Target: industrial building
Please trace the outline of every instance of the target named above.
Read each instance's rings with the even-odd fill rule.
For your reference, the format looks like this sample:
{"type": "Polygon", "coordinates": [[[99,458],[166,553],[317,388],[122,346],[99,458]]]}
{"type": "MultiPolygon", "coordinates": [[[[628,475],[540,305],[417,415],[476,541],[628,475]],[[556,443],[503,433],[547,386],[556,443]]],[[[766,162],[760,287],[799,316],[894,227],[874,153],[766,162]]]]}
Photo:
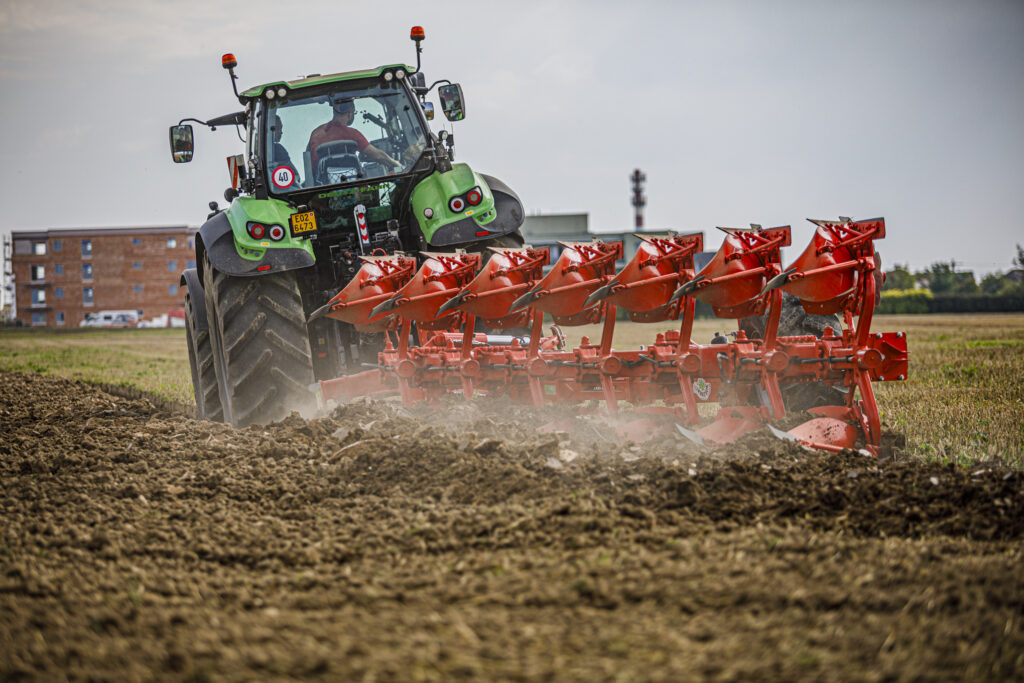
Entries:
{"type": "Polygon", "coordinates": [[[198,229],[186,226],[164,226],[160,227],[58,229],[36,231],[13,231],[10,263],[13,279],[15,319],[23,325],[40,326],[78,326],[87,314],[105,310],[136,310],[143,318],[152,318],[184,305],[184,291],[179,289],[180,274],[184,269],[194,267],[194,236],[198,229]]]}

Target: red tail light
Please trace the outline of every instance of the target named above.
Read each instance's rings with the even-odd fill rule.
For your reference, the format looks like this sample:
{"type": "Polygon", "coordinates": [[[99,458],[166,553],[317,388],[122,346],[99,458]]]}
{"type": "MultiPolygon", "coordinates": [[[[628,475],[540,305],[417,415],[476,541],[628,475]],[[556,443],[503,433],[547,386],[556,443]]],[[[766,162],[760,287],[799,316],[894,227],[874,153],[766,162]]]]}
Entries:
{"type": "Polygon", "coordinates": [[[275,241],[279,241],[284,238],[285,232],[282,226],[278,225],[272,225],[269,229],[269,238],[275,241]]]}
{"type": "Polygon", "coordinates": [[[474,188],[468,192],[466,196],[466,200],[470,205],[475,206],[479,204],[482,200],[482,194],[479,188],[474,188]]]}
{"type": "Polygon", "coordinates": [[[266,234],[266,229],[264,225],[260,223],[250,223],[248,226],[248,232],[252,238],[258,240],[263,239],[266,234]]]}
{"type": "Polygon", "coordinates": [[[461,213],[465,208],[465,201],[460,197],[452,197],[449,202],[449,207],[452,212],[457,213],[461,213]]]}

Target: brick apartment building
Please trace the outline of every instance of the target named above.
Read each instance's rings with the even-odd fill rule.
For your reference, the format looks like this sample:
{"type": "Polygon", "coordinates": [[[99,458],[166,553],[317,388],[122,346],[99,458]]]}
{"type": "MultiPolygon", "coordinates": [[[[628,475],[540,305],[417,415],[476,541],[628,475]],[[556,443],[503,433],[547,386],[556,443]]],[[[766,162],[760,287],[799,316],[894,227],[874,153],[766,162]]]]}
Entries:
{"type": "Polygon", "coordinates": [[[187,268],[194,267],[194,236],[197,230],[186,226],[74,229],[57,229],[41,231],[14,231],[11,260],[17,320],[26,325],[41,326],[79,326],[87,313],[108,310],[138,310],[141,317],[152,318],[184,305],[184,293],[179,287],[180,273],[187,268]]]}

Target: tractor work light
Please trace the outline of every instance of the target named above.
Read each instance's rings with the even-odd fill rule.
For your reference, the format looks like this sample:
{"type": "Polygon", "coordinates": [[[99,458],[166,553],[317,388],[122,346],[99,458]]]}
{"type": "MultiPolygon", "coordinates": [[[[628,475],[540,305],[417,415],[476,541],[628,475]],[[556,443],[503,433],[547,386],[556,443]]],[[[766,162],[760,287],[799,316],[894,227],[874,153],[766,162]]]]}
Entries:
{"type": "Polygon", "coordinates": [[[401,69],[397,69],[395,72],[395,78],[399,80],[405,79],[404,78],[406,74],[405,70],[401,69]]]}
{"type": "Polygon", "coordinates": [[[274,99],[275,95],[275,93],[273,89],[272,88],[268,88],[265,92],[264,94],[267,99],[270,100],[274,99]]]}
{"type": "Polygon", "coordinates": [[[413,26],[411,29],[410,36],[411,40],[416,41],[420,41],[425,39],[425,33],[423,27],[419,26],[413,26]]]}
{"type": "Polygon", "coordinates": [[[479,204],[482,200],[482,193],[479,187],[475,187],[469,191],[466,196],[466,200],[470,205],[475,206],[479,204]]]}
{"type": "Polygon", "coordinates": [[[226,69],[232,69],[237,66],[237,62],[234,55],[231,53],[227,53],[222,56],[222,67],[226,69]]]}
{"type": "Polygon", "coordinates": [[[385,73],[384,71],[383,77],[385,81],[389,82],[394,78],[394,74],[390,71],[386,71],[385,73]]]}
{"type": "Polygon", "coordinates": [[[262,223],[250,222],[247,226],[249,234],[254,240],[260,240],[266,235],[266,228],[262,223]]]}
{"type": "Polygon", "coordinates": [[[286,96],[287,94],[287,90],[282,87],[277,90],[277,96],[282,98],[286,96]]]}
{"type": "Polygon", "coordinates": [[[430,219],[433,217],[434,213],[433,209],[429,207],[427,207],[423,210],[423,214],[425,218],[430,219]]]}
{"type": "Polygon", "coordinates": [[[450,210],[454,213],[461,213],[465,208],[465,201],[460,197],[452,197],[449,202],[449,206],[450,210]]]}

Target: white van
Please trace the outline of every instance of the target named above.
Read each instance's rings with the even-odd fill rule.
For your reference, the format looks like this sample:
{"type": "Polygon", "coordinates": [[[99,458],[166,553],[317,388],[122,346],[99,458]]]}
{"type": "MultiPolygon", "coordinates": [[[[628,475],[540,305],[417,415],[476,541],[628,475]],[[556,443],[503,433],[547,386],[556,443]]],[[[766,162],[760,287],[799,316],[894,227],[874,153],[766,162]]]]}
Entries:
{"type": "Polygon", "coordinates": [[[135,310],[114,310],[112,311],[99,311],[95,313],[86,313],[85,318],[79,325],[83,327],[135,327],[140,319],[139,311],[135,310]]]}

